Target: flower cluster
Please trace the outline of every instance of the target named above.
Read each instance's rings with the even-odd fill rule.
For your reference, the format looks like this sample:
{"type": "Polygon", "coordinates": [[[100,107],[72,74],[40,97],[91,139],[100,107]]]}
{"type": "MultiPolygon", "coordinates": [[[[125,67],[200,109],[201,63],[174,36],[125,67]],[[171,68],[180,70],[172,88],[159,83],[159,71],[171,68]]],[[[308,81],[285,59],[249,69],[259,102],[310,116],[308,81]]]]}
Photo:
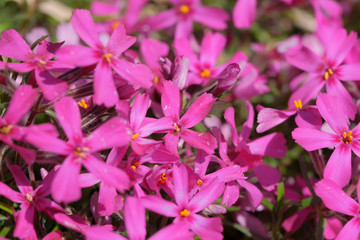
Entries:
{"type": "MultiPolygon", "coordinates": [[[[360,197],[360,130],[359,117],[360,43],[356,32],[346,30],[342,19],[349,16],[353,1],[349,0],[340,3],[333,0],[278,0],[270,1],[242,0],[210,6],[199,0],[147,1],[104,0],[91,2],[90,9],[74,9],[69,23],[58,25],[56,43],[39,33],[30,41],[14,29],[3,30],[0,37],[0,153],[0,217],[0,237],[27,239],[203,239],[244,238],[279,239],[292,237],[302,239],[358,239],[360,230],[360,197]],[[311,28],[296,17],[303,34],[295,34],[285,26],[283,39],[270,42],[251,39],[250,34],[265,36],[276,34],[274,29],[259,29],[262,19],[269,21],[268,14],[276,15],[283,12],[313,14],[311,28]],[[295,121],[287,120],[295,115],[295,121]]],[[[284,21],[281,15],[276,21],[284,21]]]]}

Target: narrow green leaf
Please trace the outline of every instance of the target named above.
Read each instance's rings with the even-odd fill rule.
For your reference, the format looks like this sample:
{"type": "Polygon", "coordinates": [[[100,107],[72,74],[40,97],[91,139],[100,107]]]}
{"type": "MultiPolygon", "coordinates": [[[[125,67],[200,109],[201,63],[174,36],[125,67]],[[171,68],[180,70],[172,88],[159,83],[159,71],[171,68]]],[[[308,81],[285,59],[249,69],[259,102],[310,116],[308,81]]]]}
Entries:
{"type": "Polygon", "coordinates": [[[274,206],[273,205],[269,200],[264,197],[263,196],[262,203],[263,205],[267,207],[270,211],[273,211],[274,206]]]}
{"type": "Polygon", "coordinates": [[[2,228],[0,232],[0,236],[2,237],[6,237],[9,232],[10,232],[11,228],[7,226],[7,227],[2,228]]]}
{"type": "Polygon", "coordinates": [[[248,237],[252,237],[252,234],[249,229],[238,224],[233,224],[233,227],[237,230],[241,232],[248,237]]]}
{"type": "Polygon", "coordinates": [[[278,184],[277,191],[277,201],[280,206],[281,201],[282,202],[284,198],[285,189],[284,188],[284,184],[285,183],[281,182],[278,184]]]}
{"type": "Polygon", "coordinates": [[[12,215],[13,215],[13,213],[11,207],[9,207],[9,206],[5,204],[0,202],[0,209],[1,209],[12,215]]]}

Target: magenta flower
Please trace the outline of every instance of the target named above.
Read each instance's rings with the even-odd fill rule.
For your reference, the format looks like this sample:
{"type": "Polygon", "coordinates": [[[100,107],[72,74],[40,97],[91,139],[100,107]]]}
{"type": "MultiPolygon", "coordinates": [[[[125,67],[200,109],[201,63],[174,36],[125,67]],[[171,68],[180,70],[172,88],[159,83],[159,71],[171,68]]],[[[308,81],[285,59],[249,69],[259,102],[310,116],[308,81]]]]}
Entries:
{"type": "Polygon", "coordinates": [[[343,107],[345,113],[350,119],[354,119],[356,112],[356,107],[352,97],[339,80],[347,81],[360,80],[360,75],[358,70],[360,66],[359,63],[351,64],[342,64],[345,59],[356,42],[357,36],[356,32],[351,32],[348,36],[345,29],[330,29],[324,28],[318,33],[322,38],[325,51],[324,56],[319,56],[307,48],[303,47],[293,55],[287,55],[287,59],[292,65],[311,74],[305,84],[292,94],[291,98],[295,100],[302,99],[302,96],[306,96],[310,99],[317,96],[321,89],[326,85],[326,92],[333,96],[337,96],[343,107]],[[335,38],[329,37],[331,36],[338,36],[335,38]]]}
{"type": "Polygon", "coordinates": [[[192,104],[184,115],[180,119],[180,91],[176,84],[170,81],[164,81],[164,89],[161,100],[162,109],[166,117],[169,117],[172,121],[173,130],[171,131],[164,137],[165,145],[170,151],[176,155],[178,155],[177,145],[180,137],[191,146],[195,148],[201,149],[210,154],[212,154],[217,146],[216,139],[209,133],[199,133],[189,129],[197,124],[204,119],[211,109],[212,105],[216,100],[211,94],[204,93],[192,104]]]}
{"type": "Polygon", "coordinates": [[[192,33],[193,29],[193,21],[198,22],[216,30],[223,30],[227,28],[226,22],[229,18],[228,14],[223,10],[219,8],[215,7],[210,7],[201,5],[199,0],[170,0],[169,2],[175,7],[172,9],[166,10],[144,21],[149,24],[152,31],[156,31],[168,28],[176,24],[175,35],[175,39],[185,38],[189,38],[192,33]]]}
{"type": "Polygon", "coordinates": [[[43,132],[35,131],[29,131],[25,139],[35,146],[46,151],[66,156],[65,160],[55,178],[52,185],[52,194],[55,201],[70,202],[80,199],[81,195],[81,189],[79,185],[79,176],[82,164],[92,173],[98,178],[122,192],[129,187],[130,182],[126,173],[120,169],[105,163],[95,155],[98,151],[128,144],[129,140],[129,135],[124,122],[120,117],[114,117],[106,122],[87,137],[83,137],[80,114],[77,103],[71,97],[63,97],[60,101],[55,103],[55,110],[59,121],[65,133],[68,138],[68,142],[66,142],[43,132]]]}
{"type": "Polygon", "coordinates": [[[221,224],[221,219],[217,217],[213,218],[206,218],[198,214],[196,214],[207,207],[217,199],[223,192],[224,188],[224,184],[216,179],[211,183],[203,188],[197,193],[189,199],[188,180],[189,182],[188,171],[184,165],[180,165],[179,167],[173,166],[174,190],[175,203],[163,199],[157,196],[146,196],[141,199],[144,207],[159,214],[169,217],[175,218],[174,223],[184,222],[188,224],[189,228],[202,239],[222,239],[222,233],[223,228],[221,224]]]}
{"type": "Polygon", "coordinates": [[[324,172],[324,177],[333,181],[341,187],[343,187],[349,183],[351,176],[351,150],[358,156],[360,156],[360,142],[358,141],[360,138],[360,127],[359,123],[354,129],[350,130],[348,120],[342,109],[341,101],[337,98],[326,94],[319,94],[316,104],[321,115],[329,125],[333,132],[324,132],[317,129],[307,128],[297,128],[291,133],[296,142],[306,149],[308,151],[312,151],[318,149],[335,146],[335,149],[326,165],[324,172]]]}
{"type": "Polygon", "coordinates": [[[21,61],[23,63],[7,63],[7,67],[17,72],[29,72],[34,70],[36,82],[40,87],[45,98],[49,100],[54,100],[62,96],[66,92],[67,88],[66,82],[54,77],[49,70],[63,69],[72,67],[70,65],[61,63],[57,61],[51,61],[55,53],[62,43],[56,44],[50,43],[45,40],[41,41],[38,45],[37,53],[35,55],[30,48],[17,31],[11,29],[1,33],[0,48],[0,55],[1,55],[21,61]]]}
{"type": "Polygon", "coordinates": [[[78,66],[88,66],[96,64],[94,75],[94,100],[96,104],[103,104],[108,107],[115,105],[118,99],[118,94],[114,83],[111,68],[123,78],[136,85],[147,88],[151,87],[153,76],[150,70],[146,65],[129,62],[121,58],[122,53],[135,43],[136,38],[131,36],[126,35],[126,31],[122,23],[114,30],[106,46],[102,44],[96,31],[95,24],[88,10],[77,9],[74,12],[71,22],[75,30],[83,41],[90,47],[71,45],[61,48],[56,55],[59,60],[78,66]]]}
{"type": "MultiPolygon", "coordinates": [[[[336,184],[332,181],[328,179],[324,179],[315,184],[315,191],[317,195],[321,198],[325,206],[330,209],[337,212],[354,217],[349,221],[347,222],[337,236],[335,240],[341,240],[346,239],[350,240],[353,239],[355,240],[359,238],[360,228],[360,219],[359,215],[360,211],[360,205],[353,199],[349,196],[336,184]]],[[[360,182],[358,182],[357,191],[357,198],[360,199],[360,182]]]]}
{"type": "Polygon", "coordinates": [[[250,28],[255,19],[256,15],[256,10],[257,0],[237,0],[237,1],[233,10],[233,20],[235,27],[239,28],[239,29],[243,28],[247,29],[250,28]]]}

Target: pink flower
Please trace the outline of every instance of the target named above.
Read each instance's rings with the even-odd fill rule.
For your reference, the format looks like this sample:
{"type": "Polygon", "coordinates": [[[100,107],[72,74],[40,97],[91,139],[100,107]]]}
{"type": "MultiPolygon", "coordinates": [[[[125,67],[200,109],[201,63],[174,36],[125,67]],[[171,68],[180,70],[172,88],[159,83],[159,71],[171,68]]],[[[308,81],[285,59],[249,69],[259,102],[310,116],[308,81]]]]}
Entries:
{"type": "Polygon", "coordinates": [[[215,7],[210,7],[201,5],[199,0],[170,0],[170,3],[175,7],[172,9],[166,10],[146,20],[146,23],[149,24],[152,31],[156,31],[168,28],[176,24],[175,35],[175,39],[185,38],[189,38],[192,33],[193,29],[193,21],[198,22],[216,30],[223,30],[227,28],[226,22],[229,18],[228,14],[223,10],[219,8],[215,7]]]}
{"type": "Polygon", "coordinates": [[[79,66],[88,66],[96,64],[94,75],[94,100],[96,104],[103,104],[108,107],[115,105],[118,99],[118,94],[114,83],[111,68],[123,78],[136,85],[147,88],[151,87],[153,77],[151,72],[146,65],[132,63],[120,58],[122,53],[135,43],[136,38],[131,36],[126,35],[126,31],[122,23],[114,30],[106,46],[101,43],[95,28],[95,24],[88,10],[76,9],[71,20],[73,27],[83,41],[89,45],[89,47],[70,45],[60,49],[56,55],[59,60],[79,66]]]}
{"type": "Polygon", "coordinates": [[[250,28],[255,19],[256,15],[256,10],[257,0],[237,0],[237,1],[233,10],[233,19],[234,25],[238,28],[243,28],[247,29],[250,28]]]}

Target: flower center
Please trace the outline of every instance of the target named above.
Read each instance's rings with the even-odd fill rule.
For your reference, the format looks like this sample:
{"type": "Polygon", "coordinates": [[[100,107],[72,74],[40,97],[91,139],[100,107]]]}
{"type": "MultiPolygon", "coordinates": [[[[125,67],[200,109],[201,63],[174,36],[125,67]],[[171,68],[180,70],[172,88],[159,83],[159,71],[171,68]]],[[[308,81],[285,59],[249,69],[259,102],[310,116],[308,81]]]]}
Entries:
{"type": "Polygon", "coordinates": [[[298,110],[302,109],[303,105],[302,106],[302,101],[301,100],[297,100],[297,102],[295,99],[294,104],[295,106],[297,110],[298,110]]]}
{"type": "Polygon", "coordinates": [[[119,21],[114,21],[113,23],[112,21],[111,27],[113,31],[118,27],[121,22],[119,21]]]}
{"type": "Polygon", "coordinates": [[[187,5],[181,5],[178,10],[180,10],[178,11],[182,14],[188,14],[190,11],[190,7],[187,5]]]}
{"type": "Polygon", "coordinates": [[[160,176],[159,182],[164,184],[167,179],[168,181],[168,178],[167,178],[165,173],[162,173],[161,178],[160,176]]]}
{"type": "Polygon", "coordinates": [[[102,57],[102,58],[106,58],[105,59],[109,64],[111,61],[111,57],[114,55],[111,53],[105,53],[107,54],[103,54],[102,57]]]}
{"type": "Polygon", "coordinates": [[[159,82],[159,77],[158,76],[154,76],[153,82],[156,84],[159,82]]]}
{"type": "Polygon", "coordinates": [[[139,133],[135,133],[132,137],[133,140],[136,140],[139,135],[139,133]]]}
{"type": "Polygon", "coordinates": [[[75,155],[81,158],[85,158],[86,156],[86,151],[87,153],[90,149],[86,147],[76,147],[74,153],[75,155]]]}
{"type": "Polygon", "coordinates": [[[200,179],[198,179],[197,184],[199,186],[201,186],[203,183],[204,182],[200,179]]]}
{"type": "Polygon", "coordinates": [[[135,170],[140,164],[139,162],[135,162],[132,166],[131,164],[131,168],[135,170]]]}
{"type": "Polygon", "coordinates": [[[204,69],[200,74],[201,77],[208,78],[210,77],[211,73],[209,69],[204,69]]]}
{"type": "Polygon", "coordinates": [[[28,193],[26,195],[26,199],[31,203],[33,203],[34,200],[32,196],[28,193]]]}
{"type": "Polygon", "coordinates": [[[86,103],[84,99],[80,99],[82,100],[78,102],[78,105],[83,108],[86,109],[88,108],[88,104],[86,103]]]}
{"type": "Polygon", "coordinates": [[[332,76],[334,73],[332,69],[330,68],[328,68],[324,74],[324,80],[328,80],[330,76],[332,76]]]}
{"type": "Polygon", "coordinates": [[[352,131],[347,131],[349,132],[343,132],[342,137],[342,141],[346,144],[350,144],[352,142],[353,136],[350,135],[352,135],[352,131]]]}
{"type": "Polygon", "coordinates": [[[177,123],[172,124],[174,125],[176,129],[175,130],[176,134],[178,131],[179,133],[181,129],[180,128],[177,124],[177,123]]]}
{"type": "Polygon", "coordinates": [[[186,208],[184,209],[183,210],[179,212],[180,217],[188,217],[190,213],[186,208]]]}
{"type": "Polygon", "coordinates": [[[0,128],[0,133],[3,134],[7,134],[12,130],[13,126],[11,125],[6,125],[8,126],[4,126],[0,128]]]}

